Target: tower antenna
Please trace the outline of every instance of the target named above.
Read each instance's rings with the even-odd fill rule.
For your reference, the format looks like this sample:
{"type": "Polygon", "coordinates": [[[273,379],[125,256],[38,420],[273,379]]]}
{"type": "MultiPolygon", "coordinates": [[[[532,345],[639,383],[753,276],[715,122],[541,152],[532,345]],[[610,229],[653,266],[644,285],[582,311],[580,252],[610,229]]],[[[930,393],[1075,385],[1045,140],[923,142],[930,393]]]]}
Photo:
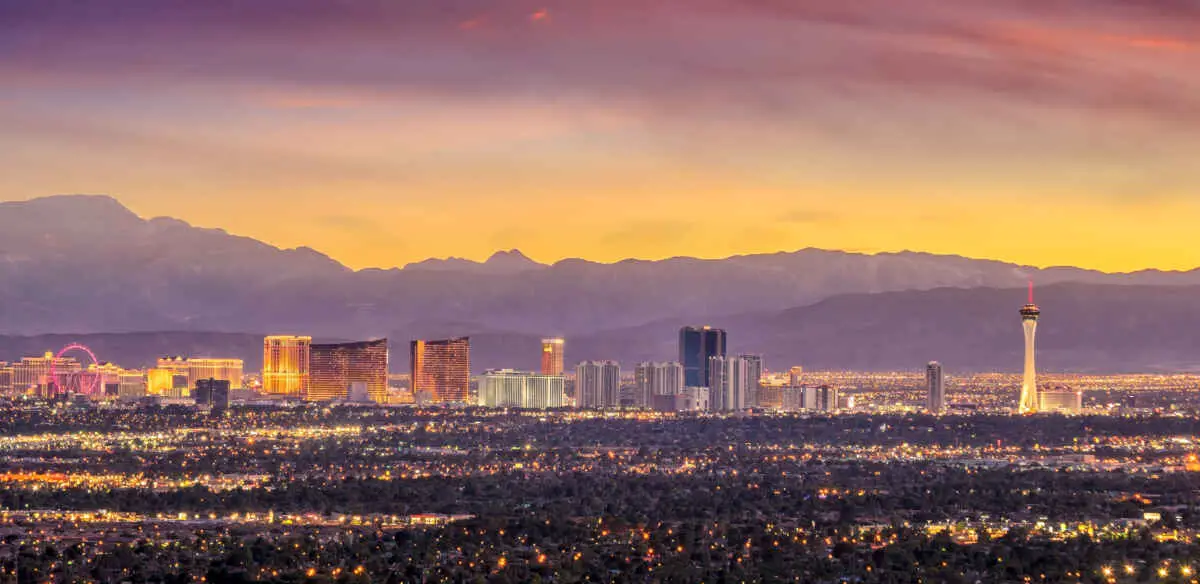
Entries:
{"type": "Polygon", "coordinates": [[[1034,304],[1033,285],[1033,281],[1029,279],[1028,284],[1028,304],[1034,304]]]}

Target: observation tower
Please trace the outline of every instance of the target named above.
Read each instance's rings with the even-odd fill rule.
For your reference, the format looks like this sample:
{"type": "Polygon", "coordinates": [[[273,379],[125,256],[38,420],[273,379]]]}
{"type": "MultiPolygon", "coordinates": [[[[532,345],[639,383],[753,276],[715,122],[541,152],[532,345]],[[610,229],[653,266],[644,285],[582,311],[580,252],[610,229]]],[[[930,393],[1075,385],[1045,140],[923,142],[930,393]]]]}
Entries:
{"type": "Polygon", "coordinates": [[[1024,332],[1025,345],[1024,372],[1018,407],[1018,414],[1034,413],[1038,407],[1038,392],[1036,380],[1035,353],[1035,340],[1037,324],[1040,316],[1040,308],[1034,303],[1033,292],[1033,283],[1029,282],[1028,302],[1020,310],[1024,332]]]}

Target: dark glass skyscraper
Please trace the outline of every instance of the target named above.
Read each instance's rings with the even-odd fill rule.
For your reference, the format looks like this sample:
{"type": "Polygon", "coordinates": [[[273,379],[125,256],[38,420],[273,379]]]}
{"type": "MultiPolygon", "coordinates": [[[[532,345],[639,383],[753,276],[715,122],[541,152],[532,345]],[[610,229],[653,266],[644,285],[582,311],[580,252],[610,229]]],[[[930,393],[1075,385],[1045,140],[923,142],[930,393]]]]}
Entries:
{"type": "Polygon", "coordinates": [[[688,326],[680,329],[679,342],[679,362],[683,365],[684,375],[684,386],[689,387],[708,387],[710,383],[709,359],[718,356],[723,358],[726,354],[726,334],[724,330],[712,328],[708,326],[698,327],[688,326]]]}
{"type": "Polygon", "coordinates": [[[195,397],[197,405],[210,405],[213,411],[222,411],[228,409],[230,388],[231,384],[229,380],[211,378],[197,380],[195,388],[195,397]]]}

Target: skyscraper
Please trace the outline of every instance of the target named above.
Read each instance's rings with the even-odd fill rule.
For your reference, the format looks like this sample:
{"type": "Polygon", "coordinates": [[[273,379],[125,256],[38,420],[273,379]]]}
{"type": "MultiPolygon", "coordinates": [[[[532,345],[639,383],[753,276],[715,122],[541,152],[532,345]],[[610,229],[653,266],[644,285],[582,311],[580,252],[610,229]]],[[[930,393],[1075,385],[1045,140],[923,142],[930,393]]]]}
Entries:
{"type": "Polygon", "coordinates": [[[1028,303],[1021,308],[1020,312],[1023,324],[1025,345],[1024,372],[1018,407],[1018,413],[1031,413],[1036,411],[1038,407],[1038,392],[1035,365],[1035,338],[1037,325],[1040,315],[1040,310],[1034,302],[1033,293],[1033,283],[1029,282],[1028,303]]]}
{"type": "Polygon", "coordinates": [[[727,401],[726,392],[727,379],[726,378],[726,358],[722,356],[714,356],[709,358],[707,369],[709,372],[709,382],[707,386],[710,391],[710,407],[711,411],[721,411],[725,410],[727,401]]]}
{"type": "Polygon", "coordinates": [[[562,375],[564,371],[564,355],[565,341],[561,338],[548,338],[542,340],[541,371],[542,375],[562,375]]]}
{"type": "Polygon", "coordinates": [[[931,413],[937,414],[942,412],[945,407],[945,394],[943,372],[941,364],[935,361],[928,363],[926,370],[927,392],[927,410],[931,413]]]}
{"type": "Polygon", "coordinates": [[[614,361],[585,361],[577,364],[576,371],[575,392],[577,406],[584,408],[616,408],[620,406],[621,373],[619,364],[614,361]]]}
{"type": "Polygon", "coordinates": [[[823,385],[816,388],[811,388],[816,390],[816,409],[820,411],[830,413],[834,412],[838,409],[839,399],[839,392],[838,388],[827,385],[823,385]]]}
{"type": "Polygon", "coordinates": [[[753,376],[755,371],[761,370],[761,360],[753,356],[742,356],[733,357],[714,356],[709,359],[710,381],[710,408],[715,411],[738,411],[752,406],[748,401],[752,390],[753,376]]]}
{"type": "Polygon", "coordinates": [[[325,401],[348,398],[351,385],[356,382],[365,383],[369,399],[378,403],[385,401],[388,371],[388,339],[379,340],[332,344],[312,344],[310,365],[311,374],[310,388],[304,399],[308,401],[325,401]]]}
{"type": "Polygon", "coordinates": [[[726,334],[724,330],[706,326],[700,327],[688,326],[680,329],[679,338],[679,363],[683,366],[684,374],[684,385],[691,387],[696,386],[711,387],[709,365],[712,357],[724,357],[726,353],[726,334]]]}
{"type": "Polygon", "coordinates": [[[413,396],[424,393],[437,403],[466,403],[469,397],[470,375],[470,342],[468,336],[450,339],[438,340],[413,340],[410,347],[413,396]]]}
{"type": "Polygon", "coordinates": [[[759,392],[761,384],[763,367],[762,359],[761,355],[757,355],[743,354],[738,357],[744,361],[747,371],[747,383],[746,394],[744,402],[746,408],[754,408],[759,407],[759,392]]]}
{"type": "Polygon", "coordinates": [[[211,378],[209,379],[200,379],[195,381],[195,397],[197,405],[207,405],[211,406],[213,411],[220,411],[228,409],[230,388],[231,383],[227,380],[211,378]]]}
{"type": "Polygon", "coordinates": [[[643,362],[638,364],[635,370],[636,393],[635,397],[639,406],[649,407],[654,405],[655,396],[672,396],[682,394],[684,377],[682,365],[676,362],[660,363],[643,362]]]}
{"type": "Polygon", "coordinates": [[[564,396],[565,378],[560,375],[545,375],[504,369],[488,371],[480,377],[479,397],[481,405],[487,407],[510,407],[536,409],[558,408],[564,406],[564,396]]]}
{"type": "Polygon", "coordinates": [[[311,336],[274,335],[264,338],[264,354],[262,376],[262,388],[264,393],[300,398],[308,394],[310,379],[310,364],[311,336]]]}

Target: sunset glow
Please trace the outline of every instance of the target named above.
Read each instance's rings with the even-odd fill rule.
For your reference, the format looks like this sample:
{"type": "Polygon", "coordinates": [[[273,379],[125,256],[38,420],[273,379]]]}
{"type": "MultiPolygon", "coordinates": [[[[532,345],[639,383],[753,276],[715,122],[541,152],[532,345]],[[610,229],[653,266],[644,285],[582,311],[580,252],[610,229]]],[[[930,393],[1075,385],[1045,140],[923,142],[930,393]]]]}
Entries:
{"type": "Polygon", "coordinates": [[[1200,10],[1181,3],[965,1],[759,2],[590,0],[325,3],[313,0],[234,3],[136,0],[90,4],[47,0],[0,5],[0,150],[6,154],[0,200],[20,200],[60,193],[109,193],[144,217],[164,215],[289,247],[311,246],[354,268],[399,266],[431,256],[483,259],[498,249],[519,248],[535,260],[712,257],[816,247],[871,252],[907,249],[1005,260],[1041,266],[1068,264],[1111,271],[1200,267],[1200,237],[1197,232],[1200,136],[1200,10]]]}

